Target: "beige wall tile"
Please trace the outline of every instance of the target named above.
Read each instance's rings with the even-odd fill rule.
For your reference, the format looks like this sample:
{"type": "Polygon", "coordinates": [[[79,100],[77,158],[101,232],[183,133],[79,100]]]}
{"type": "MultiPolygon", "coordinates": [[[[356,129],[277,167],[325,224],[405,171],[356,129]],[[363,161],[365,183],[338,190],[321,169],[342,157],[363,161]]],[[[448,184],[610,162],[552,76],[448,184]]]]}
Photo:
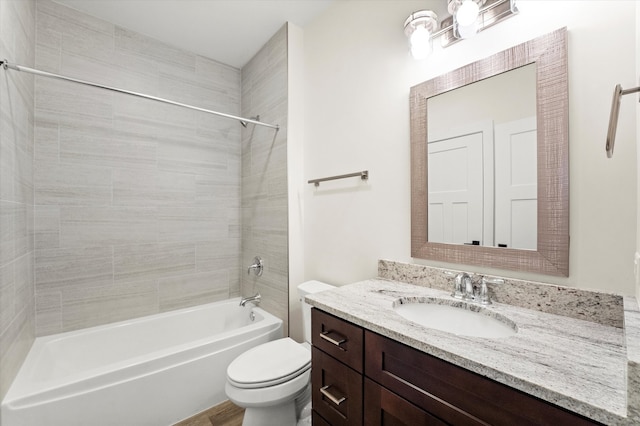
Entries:
{"type": "Polygon", "coordinates": [[[114,247],[114,281],[117,283],[142,280],[155,280],[168,277],[193,273],[196,269],[196,252],[195,245],[191,243],[159,244],[153,244],[118,246],[114,247]]]}
{"type": "Polygon", "coordinates": [[[238,271],[241,267],[240,260],[241,238],[228,238],[223,240],[214,242],[201,242],[196,244],[196,268],[198,272],[227,270],[230,274],[233,271],[238,271]]]}
{"type": "Polygon", "coordinates": [[[11,262],[15,259],[16,231],[15,223],[19,208],[18,203],[5,201],[0,200],[0,266],[11,262]]]}
{"type": "Polygon", "coordinates": [[[111,169],[81,165],[70,166],[66,164],[61,165],[55,164],[51,165],[45,164],[39,166],[35,175],[35,203],[42,206],[59,205],[83,205],[106,206],[111,204],[112,192],[111,169]]]}
{"type": "Polygon", "coordinates": [[[33,324],[33,313],[31,309],[27,307],[16,314],[14,321],[14,326],[8,328],[5,333],[0,333],[0,345],[3,349],[0,358],[0,370],[4,373],[0,375],[0,394],[3,398],[22,364],[31,346],[34,339],[33,324]]]}
{"type": "Polygon", "coordinates": [[[158,242],[213,241],[217,241],[228,237],[228,225],[226,209],[222,208],[208,207],[167,207],[158,209],[158,242]]]}
{"type": "Polygon", "coordinates": [[[78,288],[73,291],[62,291],[62,324],[65,331],[83,328],[153,314],[158,312],[157,307],[158,294],[156,281],[142,281],[108,286],[99,286],[78,288]]]}
{"type": "Polygon", "coordinates": [[[156,242],[158,235],[158,212],[156,208],[140,207],[78,207],[62,206],[60,212],[60,247],[91,247],[100,246],[107,247],[113,245],[156,242]]]}
{"type": "Polygon", "coordinates": [[[65,331],[62,324],[62,292],[59,290],[54,290],[38,289],[37,292],[35,305],[36,313],[35,319],[37,336],[54,334],[65,331]]]}
{"type": "Polygon", "coordinates": [[[105,129],[95,128],[60,126],[60,159],[61,163],[110,167],[155,168],[156,164],[157,147],[156,142],[142,139],[121,139],[109,128],[105,129]]]}
{"type": "Polygon", "coordinates": [[[163,279],[159,281],[159,292],[158,296],[160,305],[160,311],[165,311],[203,304],[229,298],[228,272],[224,271],[214,271],[210,272],[198,273],[171,278],[163,279]]]}
{"type": "Polygon", "coordinates": [[[9,326],[15,316],[16,310],[14,294],[15,294],[15,276],[14,272],[15,262],[12,262],[0,267],[0,333],[4,332],[9,326]]]}
{"type": "Polygon", "coordinates": [[[60,218],[59,206],[47,206],[35,205],[35,249],[59,248],[60,218]]]}
{"type": "MultiPolygon", "coordinates": [[[[10,71],[4,73],[0,83],[0,400],[4,396],[24,359],[34,338],[34,279],[33,275],[34,225],[33,199],[34,185],[33,179],[34,145],[34,77],[27,74],[10,71]]],[[[9,1],[0,1],[0,49],[2,56],[12,62],[33,67],[35,44],[35,0],[9,1]]]]}
{"type": "Polygon", "coordinates": [[[116,26],[115,29],[115,45],[116,49],[127,52],[135,56],[140,56],[178,67],[188,72],[195,72],[195,67],[196,55],[165,44],[144,35],[116,26]]]}
{"type": "Polygon", "coordinates": [[[111,247],[85,247],[81,248],[45,249],[36,251],[35,262],[35,272],[36,292],[62,289],[66,287],[77,287],[103,285],[108,286],[113,283],[113,255],[111,247]]]}

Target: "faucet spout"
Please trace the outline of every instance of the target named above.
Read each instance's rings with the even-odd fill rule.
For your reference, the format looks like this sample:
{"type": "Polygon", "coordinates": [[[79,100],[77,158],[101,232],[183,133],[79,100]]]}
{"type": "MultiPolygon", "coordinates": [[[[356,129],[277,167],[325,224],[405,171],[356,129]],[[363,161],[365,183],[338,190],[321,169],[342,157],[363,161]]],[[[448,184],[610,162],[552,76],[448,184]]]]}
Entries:
{"type": "Polygon", "coordinates": [[[241,299],[239,306],[244,307],[246,303],[251,302],[252,302],[257,305],[261,300],[261,296],[259,292],[252,296],[246,297],[241,299]]]}

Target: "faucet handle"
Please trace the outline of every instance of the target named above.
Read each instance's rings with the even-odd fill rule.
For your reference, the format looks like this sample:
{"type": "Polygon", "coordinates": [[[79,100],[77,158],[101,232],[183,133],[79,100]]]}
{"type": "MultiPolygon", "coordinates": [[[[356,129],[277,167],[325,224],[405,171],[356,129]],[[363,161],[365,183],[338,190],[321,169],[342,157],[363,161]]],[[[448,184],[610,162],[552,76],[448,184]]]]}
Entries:
{"type": "Polygon", "coordinates": [[[497,278],[488,278],[482,275],[481,284],[479,298],[479,302],[482,304],[487,305],[492,303],[490,297],[487,284],[503,284],[505,280],[497,278]]]}
{"type": "Polygon", "coordinates": [[[448,276],[454,277],[454,288],[451,296],[458,299],[464,299],[464,283],[463,278],[466,273],[458,273],[451,271],[444,271],[444,274],[448,276]]]}
{"type": "Polygon", "coordinates": [[[261,276],[263,272],[264,265],[263,261],[259,256],[255,256],[253,260],[253,264],[250,265],[247,270],[247,273],[250,274],[252,270],[253,270],[256,276],[261,276]]]}

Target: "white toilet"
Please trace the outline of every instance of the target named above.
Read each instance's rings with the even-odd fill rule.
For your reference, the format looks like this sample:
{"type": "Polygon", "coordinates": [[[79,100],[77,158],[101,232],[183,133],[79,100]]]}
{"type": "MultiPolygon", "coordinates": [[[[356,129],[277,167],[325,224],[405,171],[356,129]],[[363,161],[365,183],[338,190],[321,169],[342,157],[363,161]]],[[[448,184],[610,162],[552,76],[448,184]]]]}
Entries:
{"type": "Polygon", "coordinates": [[[255,347],[245,352],[232,361],[227,370],[226,394],[233,403],[245,409],[243,426],[260,426],[275,425],[280,426],[295,425],[304,406],[310,401],[311,337],[311,306],[304,302],[305,295],[331,289],[336,287],[317,281],[309,281],[298,285],[298,294],[301,301],[305,342],[299,343],[288,337],[269,342],[255,347]]]}

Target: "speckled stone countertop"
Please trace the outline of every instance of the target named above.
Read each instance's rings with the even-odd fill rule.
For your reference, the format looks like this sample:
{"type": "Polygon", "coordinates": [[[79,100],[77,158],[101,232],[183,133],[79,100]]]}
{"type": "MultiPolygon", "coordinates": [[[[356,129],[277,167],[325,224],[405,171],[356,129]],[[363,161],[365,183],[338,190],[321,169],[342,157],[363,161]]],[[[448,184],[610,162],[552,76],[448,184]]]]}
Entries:
{"type": "Polygon", "coordinates": [[[434,297],[453,300],[447,291],[383,279],[373,279],[306,296],[308,303],[329,313],[422,351],[605,424],[640,424],[640,390],[635,389],[640,383],[640,326],[640,313],[634,298],[625,299],[624,328],[500,303],[491,304],[487,309],[514,322],[518,328],[517,334],[511,337],[491,339],[461,336],[423,327],[405,319],[394,312],[393,307],[399,298],[434,297]],[[627,345],[634,347],[633,354],[627,354],[627,345]],[[627,394],[627,380],[631,389],[627,394]]]}

